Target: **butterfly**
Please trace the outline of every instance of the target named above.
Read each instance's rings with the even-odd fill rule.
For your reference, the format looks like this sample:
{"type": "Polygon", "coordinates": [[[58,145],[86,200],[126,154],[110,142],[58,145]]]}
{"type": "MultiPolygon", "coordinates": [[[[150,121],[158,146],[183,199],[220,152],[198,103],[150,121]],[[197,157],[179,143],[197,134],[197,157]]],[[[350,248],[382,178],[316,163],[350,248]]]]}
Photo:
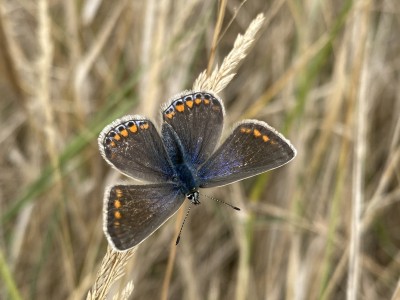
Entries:
{"type": "Polygon", "coordinates": [[[256,120],[244,120],[235,125],[233,130],[223,143],[217,147],[223,130],[225,110],[222,100],[214,93],[202,91],[186,91],[175,97],[164,105],[162,113],[161,135],[152,121],[139,115],[129,115],[116,120],[104,128],[98,139],[99,149],[104,159],[113,167],[125,175],[149,183],[142,185],[117,184],[106,189],[104,199],[103,215],[104,219],[103,228],[108,241],[114,250],[125,251],[139,244],[155,231],[177,211],[186,199],[195,205],[199,205],[199,189],[226,185],[279,167],[291,161],[296,156],[296,150],[281,134],[264,122],[256,120]]]}

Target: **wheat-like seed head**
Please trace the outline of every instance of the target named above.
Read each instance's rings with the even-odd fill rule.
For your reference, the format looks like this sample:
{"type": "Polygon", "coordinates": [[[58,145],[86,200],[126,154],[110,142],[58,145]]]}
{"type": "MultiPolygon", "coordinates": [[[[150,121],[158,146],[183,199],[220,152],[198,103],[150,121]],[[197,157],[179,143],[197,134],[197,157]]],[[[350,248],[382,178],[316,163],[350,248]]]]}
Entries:
{"type": "Polygon", "coordinates": [[[234,44],[234,46],[230,53],[225,57],[220,67],[216,66],[214,70],[208,78],[207,74],[207,70],[204,70],[195,81],[193,88],[195,90],[209,90],[217,93],[221,91],[226,87],[236,74],[235,72],[240,62],[247,56],[248,52],[255,40],[256,35],[259,31],[265,19],[263,14],[259,14],[250,24],[244,35],[238,34],[234,44]]]}
{"type": "MultiPolygon", "coordinates": [[[[99,299],[105,299],[113,283],[123,276],[125,273],[125,266],[136,250],[136,247],[124,252],[117,252],[108,247],[107,252],[101,263],[100,269],[97,274],[95,282],[92,288],[88,293],[86,300],[99,299]]],[[[129,281],[124,290],[120,294],[120,299],[128,299],[129,296],[133,289],[133,284],[129,281]]]]}

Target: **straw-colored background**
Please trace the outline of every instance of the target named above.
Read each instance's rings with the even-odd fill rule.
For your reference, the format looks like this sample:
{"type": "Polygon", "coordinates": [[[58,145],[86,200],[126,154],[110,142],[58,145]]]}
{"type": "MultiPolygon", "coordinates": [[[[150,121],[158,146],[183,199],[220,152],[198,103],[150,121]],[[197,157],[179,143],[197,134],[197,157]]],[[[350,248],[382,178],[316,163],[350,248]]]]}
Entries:
{"type": "Polygon", "coordinates": [[[228,54],[238,33],[243,33],[257,14],[264,13],[266,18],[258,39],[233,80],[221,93],[227,112],[225,136],[233,123],[244,118],[256,118],[267,122],[285,134],[299,151],[296,159],[285,167],[239,183],[201,192],[241,207],[240,213],[204,197],[200,206],[192,209],[179,245],[175,248],[177,217],[173,218],[139,247],[127,267],[127,276],[115,285],[112,293],[134,280],[132,299],[158,299],[167,292],[170,299],[400,299],[400,292],[397,288],[400,276],[400,146],[400,72],[400,2],[396,0],[368,1],[310,1],[272,0],[227,1],[218,43],[214,38],[216,25],[221,18],[216,1],[183,0],[115,1],[88,0],[80,1],[3,1],[0,7],[0,299],[83,299],[93,284],[107,245],[102,232],[102,201],[105,186],[121,178],[104,162],[99,153],[96,138],[102,128],[114,119],[128,113],[142,114],[160,120],[159,106],[173,95],[191,87],[200,72],[207,68],[214,44],[216,66],[228,54]],[[176,252],[172,273],[166,272],[171,250],[176,252]]]}

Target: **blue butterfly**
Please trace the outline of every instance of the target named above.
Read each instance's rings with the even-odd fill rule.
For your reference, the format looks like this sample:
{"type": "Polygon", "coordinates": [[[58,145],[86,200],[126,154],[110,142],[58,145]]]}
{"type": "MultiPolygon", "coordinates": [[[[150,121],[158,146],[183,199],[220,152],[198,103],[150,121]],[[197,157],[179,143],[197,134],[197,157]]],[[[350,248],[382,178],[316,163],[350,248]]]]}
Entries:
{"type": "Polygon", "coordinates": [[[127,176],[152,183],[144,185],[131,185],[119,184],[106,189],[104,201],[104,231],[110,245],[117,251],[125,251],[139,244],[171,217],[176,212],[186,199],[196,205],[200,204],[199,197],[199,188],[209,188],[229,184],[267,171],[284,165],[295,157],[297,151],[284,137],[266,123],[256,120],[245,120],[237,124],[226,140],[217,148],[222,131],[225,113],[223,103],[215,94],[208,92],[196,92],[188,91],[174,98],[165,105],[162,113],[163,121],[160,135],[153,123],[149,119],[136,115],[123,117],[106,126],[100,135],[98,141],[101,154],[109,164],[127,176]]]}

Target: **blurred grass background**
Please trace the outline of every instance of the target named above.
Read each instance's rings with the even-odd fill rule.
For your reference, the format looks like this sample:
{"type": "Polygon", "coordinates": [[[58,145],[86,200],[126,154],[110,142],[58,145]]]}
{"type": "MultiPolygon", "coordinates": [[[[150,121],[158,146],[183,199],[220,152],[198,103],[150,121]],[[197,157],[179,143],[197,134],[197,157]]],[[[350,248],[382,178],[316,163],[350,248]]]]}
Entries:
{"type": "MultiPolygon", "coordinates": [[[[253,18],[262,11],[266,21],[258,40],[231,83],[220,95],[224,100],[227,112],[225,135],[234,123],[244,118],[255,118],[265,121],[285,134],[298,149],[298,156],[287,166],[239,183],[202,192],[240,207],[243,211],[237,212],[206,198],[191,212],[178,247],[169,289],[169,299],[377,299],[400,299],[400,146],[400,80],[400,2],[393,0],[357,1],[233,0],[227,2],[220,39],[216,51],[216,63],[220,63],[231,48],[238,33],[243,33],[253,18]],[[347,282],[359,283],[355,293],[347,282]]],[[[117,117],[130,113],[146,115],[160,122],[160,105],[176,93],[191,87],[198,74],[207,67],[218,13],[218,2],[193,0],[106,1],[98,0],[70,1],[45,1],[2,0],[0,4],[0,260],[0,299],[83,299],[92,284],[107,245],[102,230],[102,206],[104,187],[122,178],[102,160],[97,147],[97,137],[102,128],[117,117]]],[[[171,244],[175,243],[175,216],[139,247],[119,288],[132,278],[135,286],[131,299],[156,299],[161,297],[171,244]]]]}

